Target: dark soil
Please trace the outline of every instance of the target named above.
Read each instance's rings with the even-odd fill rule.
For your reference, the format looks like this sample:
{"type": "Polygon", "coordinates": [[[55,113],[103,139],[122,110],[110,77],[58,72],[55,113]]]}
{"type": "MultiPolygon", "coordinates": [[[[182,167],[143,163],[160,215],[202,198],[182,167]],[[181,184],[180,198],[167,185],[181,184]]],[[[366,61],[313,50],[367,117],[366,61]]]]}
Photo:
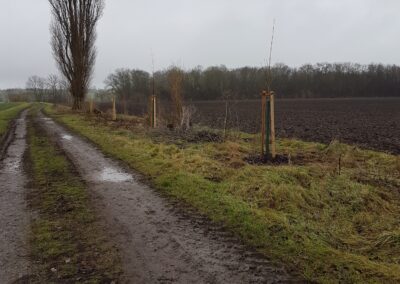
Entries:
{"type": "MultiPolygon", "coordinates": [[[[278,137],[298,138],[303,140],[330,143],[334,138],[344,143],[359,145],[364,148],[385,151],[395,154],[400,154],[400,98],[373,98],[369,99],[312,99],[276,100],[276,124],[278,137]]],[[[228,126],[247,132],[254,133],[260,131],[260,103],[256,101],[238,101],[229,103],[228,126]]],[[[225,101],[211,101],[209,102],[194,102],[197,109],[193,122],[216,128],[223,128],[225,116],[225,101]]]]}
{"type": "Polygon", "coordinates": [[[188,142],[189,143],[216,142],[215,143],[223,142],[223,135],[216,130],[206,129],[190,129],[186,131],[163,128],[152,130],[148,132],[149,136],[155,141],[173,144],[178,145],[183,145],[188,142]]]}
{"type": "Polygon", "coordinates": [[[276,155],[275,159],[269,156],[263,157],[259,155],[253,155],[246,157],[244,160],[248,163],[254,165],[282,165],[280,164],[286,165],[292,163],[292,161],[290,157],[285,155],[276,155]]]}
{"type": "MultiPolygon", "coordinates": [[[[279,99],[279,93],[276,103],[276,118],[277,136],[283,138],[297,138],[308,141],[322,142],[327,144],[335,139],[345,143],[358,145],[364,148],[385,151],[395,154],[400,154],[400,98],[356,98],[334,99],[279,99]]],[[[227,127],[251,133],[260,132],[260,115],[261,111],[260,100],[242,100],[240,101],[230,101],[228,107],[227,127]]],[[[226,107],[225,101],[204,101],[202,102],[190,102],[196,109],[193,118],[193,123],[220,129],[224,128],[226,107]]],[[[138,103],[128,103],[127,110],[130,115],[145,116],[147,112],[147,105],[138,103]]],[[[166,120],[172,114],[166,103],[162,102],[159,106],[159,115],[166,120]]],[[[105,112],[111,108],[111,103],[98,103],[99,108],[105,112]]],[[[121,111],[123,106],[117,105],[117,109],[121,111]]]]}

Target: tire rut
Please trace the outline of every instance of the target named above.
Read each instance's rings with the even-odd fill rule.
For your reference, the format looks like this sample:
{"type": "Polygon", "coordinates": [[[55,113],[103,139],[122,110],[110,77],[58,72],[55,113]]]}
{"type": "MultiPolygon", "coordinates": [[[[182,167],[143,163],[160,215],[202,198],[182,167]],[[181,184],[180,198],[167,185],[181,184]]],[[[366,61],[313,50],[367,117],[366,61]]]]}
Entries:
{"type": "Polygon", "coordinates": [[[125,169],[116,161],[107,157],[87,141],[71,133],[48,117],[41,115],[39,117],[49,135],[55,138],[73,162],[82,176],[88,184],[91,194],[100,216],[106,221],[111,236],[119,247],[123,263],[126,283],[290,283],[299,283],[299,280],[292,276],[282,267],[274,265],[266,258],[242,245],[234,236],[201,217],[192,216],[181,208],[177,202],[173,202],[164,197],[148,186],[139,182],[140,176],[133,172],[125,169]]]}
{"type": "Polygon", "coordinates": [[[12,283],[20,279],[26,278],[30,272],[30,266],[28,242],[29,222],[30,217],[26,199],[26,192],[25,185],[27,180],[23,170],[23,156],[26,149],[26,118],[27,110],[25,109],[15,123],[14,137],[5,152],[4,160],[0,162],[0,226],[1,230],[0,235],[0,283],[12,283]]]}

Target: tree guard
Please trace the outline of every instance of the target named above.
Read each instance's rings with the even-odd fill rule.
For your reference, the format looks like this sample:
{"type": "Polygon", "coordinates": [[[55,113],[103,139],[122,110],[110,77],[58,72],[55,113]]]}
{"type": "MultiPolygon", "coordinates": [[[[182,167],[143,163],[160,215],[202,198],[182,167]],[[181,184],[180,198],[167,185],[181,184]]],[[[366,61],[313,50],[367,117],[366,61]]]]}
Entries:
{"type": "Polygon", "coordinates": [[[261,113],[261,154],[264,160],[272,159],[276,159],[275,126],[275,108],[274,104],[275,102],[274,98],[275,94],[272,92],[263,91],[261,94],[261,104],[262,108],[261,113]]]}

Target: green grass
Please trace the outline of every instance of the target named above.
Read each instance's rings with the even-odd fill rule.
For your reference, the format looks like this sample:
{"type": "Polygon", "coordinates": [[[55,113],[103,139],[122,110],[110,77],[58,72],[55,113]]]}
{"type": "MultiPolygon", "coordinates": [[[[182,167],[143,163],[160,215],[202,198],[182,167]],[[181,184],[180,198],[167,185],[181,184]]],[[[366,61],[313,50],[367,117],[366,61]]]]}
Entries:
{"type": "Polygon", "coordinates": [[[243,160],[254,153],[256,136],[237,133],[235,139],[221,143],[189,143],[182,140],[176,143],[142,127],[131,127],[127,130],[117,126],[122,124],[101,121],[91,117],[55,110],[48,106],[45,110],[58,120],[95,143],[106,153],[123,161],[133,168],[149,177],[155,187],[189,204],[216,222],[222,222],[246,242],[265,254],[299,271],[305,279],[325,283],[399,283],[400,277],[400,157],[366,150],[337,143],[326,145],[295,140],[278,140],[277,152],[291,155],[294,163],[276,166],[250,165],[243,160]],[[339,176],[338,170],[339,158],[341,156],[341,171],[339,176]]]}
{"type": "Polygon", "coordinates": [[[15,118],[16,118],[21,111],[29,106],[29,103],[8,103],[4,104],[0,104],[0,139],[6,132],[10,122],[15,118]]]}
{"type": "Polygon", "coordinates": [[[36,264],[34,283],[108,283],[119,278],[121,272],[120,263],[115,249],[107,240],[104,232],[95,216],[94,212],[89,203],[89,197],[85,186],[71,164],[60,150],[49,139],[36,123],[30,122],[28,129],[28,139],[29,143],[28,156],[28,167],[31,177],[31,191],[29,195],[29,201],[31,208],[35,213],[31,226],[31,252],[36,264]],[[51,271],[54,267],[57,271],[51,271]]]}
{"type": "Polygon", "coordinates": [[[0,103],[0,111],[1,111],[14,107],[19,105],[21,103],[0,103]]]}

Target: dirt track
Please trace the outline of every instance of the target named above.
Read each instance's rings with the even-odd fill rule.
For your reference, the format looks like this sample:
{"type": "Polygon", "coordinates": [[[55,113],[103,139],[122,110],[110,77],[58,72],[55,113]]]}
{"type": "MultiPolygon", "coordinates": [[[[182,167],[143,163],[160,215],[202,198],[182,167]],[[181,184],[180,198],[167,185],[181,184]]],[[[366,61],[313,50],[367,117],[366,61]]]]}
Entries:
{"type": "Polygon", "coordinates": [[[98,150],[85,140],[74,135],[48,118],[40,116],[42,123],[50,135],[56,139],[74,163],[83,177],[89,185],[92,194],[100,217],[104,218],[113,238],[119,245],[122,257],[126,281],[132,283],[261,283],[298,282],[287,273],[284,269],[271,264],[268,260],[258,254],[248,250],[230,235],[202,218],[195,218],[186,216],[172,203],[147,186],[139,182],[139,176],[123,168],[115,161],[106,157],[98,150]]]}
{"type": "Polygon", "coordinates": [[[23,171],[23,156],[26,146],[26,111],[24,111],[16,123],[14,139],[7,149],[5,159],[0,164],[0,227],[1,231],[0,236],[0,283],[11,283],[28,275],[30,270],[29,263],[27,234],[29,229],[29,214],[27,210],[27,205],[25,197],[26,192],[25,189],[26,178],[23,171]]]}

